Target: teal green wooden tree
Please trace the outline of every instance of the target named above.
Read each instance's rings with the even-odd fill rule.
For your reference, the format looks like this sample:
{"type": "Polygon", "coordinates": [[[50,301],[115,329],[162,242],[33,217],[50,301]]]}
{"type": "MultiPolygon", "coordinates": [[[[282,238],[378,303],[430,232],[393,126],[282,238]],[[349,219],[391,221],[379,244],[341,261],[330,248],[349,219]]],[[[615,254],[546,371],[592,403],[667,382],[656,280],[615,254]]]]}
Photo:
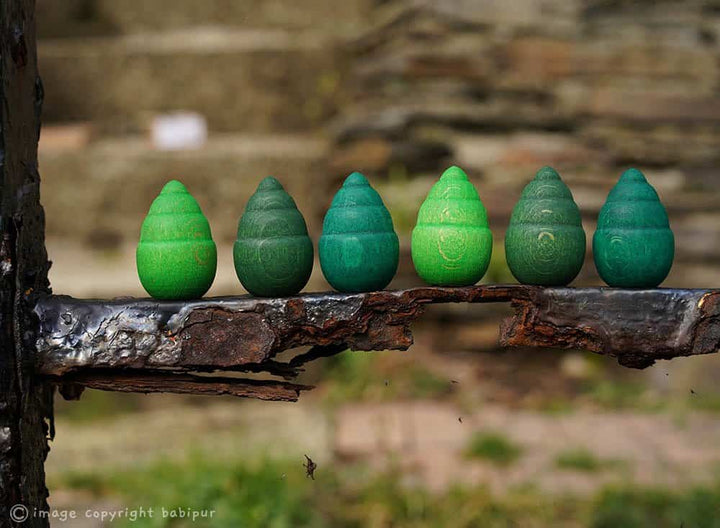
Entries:
{"type": "Polygon", "coordinates": [[[667,276],[671,268],[674,256],[674,236],[669,226],[668,215],[655,190],[647,181],[644,175],[637,168],[625,171],[618,182],[610,192],[606,201],[599,214],[597,229],[593,239],[593,249],[595,265],[602,278],[609,286],[631,288],[652,288],[658,286],[667,276]]]}
{"type": "Polygon", "coordinates": [[[322,234],[319,241],[319,256],[323,274],[332,287],[341,292],[359,292],[381,290],[387,286],[397,271],[399,256],[399,241],[394,229],[391,217],[380,196],[371,186],[362,174],[356,172],[347,177],[342,187],[335,196],[324,220],[322,234]]]}
{"type": "Polygon", "coordinates": [[[420,208],[416,225],[412,233],[411,249],[413,262],[418,275],[428,284],[440,286],[465,286],[474,284],[480,280],[487,271],[491,257],[493,240],[488,224],[487,212],[475,188],[461,169],[454,166],[447,169],[436,184],[432,188],[420,208]]]}
{"type": "Polygon", "coordinates": [[[215,276],[217,264],[216,246],[212,239],[210,227],[198,204],[182,183],[174,180],[167,183],[152,204],[142,225],[139,244],[136,253],[136,261],[139,278],[146,291],[153,297],[159,299],[191,299],[201,297],[210,288],[215,276]]]}
{"type": "Polygon", "coordinates": [[[543,167],[537,173],[534,179],[524,189],[520,199],[513,210],[505,239],[506,260],[512,273],[520,283],[533,285],[562,286],[569,284],[579,273],[583,265],[586,249],[586,237],[582,225],[580,212],[569,189],[561,179],[558,173],[550,167],[543,167]]]}
{"type": "Polygon", "coordinates": [[[253,295],[268,297],[281,297],[297,294],[306,284],[312,271],[313,263],[313,244],[308,235],[306,224],[293,199],[274,177],[266,177],[259,185],[255,193],[248,202],[244,212],[239,221],[236,240],[233,253],[236,273],[243,286],[253,295]]]}

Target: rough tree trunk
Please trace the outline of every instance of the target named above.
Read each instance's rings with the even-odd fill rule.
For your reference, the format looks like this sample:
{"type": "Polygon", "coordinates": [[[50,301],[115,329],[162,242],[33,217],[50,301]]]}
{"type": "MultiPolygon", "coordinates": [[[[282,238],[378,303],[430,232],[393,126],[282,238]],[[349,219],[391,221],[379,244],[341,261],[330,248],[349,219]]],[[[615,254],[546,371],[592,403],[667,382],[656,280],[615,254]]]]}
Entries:
{"type": "Polygon", "coordinates": [[[37,159],[41,107],[43,92],[37,69],[34,10],[35,0],[1,0],[0,5],[0,258],[0,526],[48,526],[47,519],[36,513],[48,510],[43,464],[48,452],[48,439],[52,413],[52,387],[34,378],[33,329],[37,326],[30,320],[29,297],[49,291],[47,273],[49,265],[44,245],[44,213],[39,201],[39,179],[37,159]],[[29,516],[23,523],[24,509],[12,506],[19,504],[26,508],[29,516]]]}

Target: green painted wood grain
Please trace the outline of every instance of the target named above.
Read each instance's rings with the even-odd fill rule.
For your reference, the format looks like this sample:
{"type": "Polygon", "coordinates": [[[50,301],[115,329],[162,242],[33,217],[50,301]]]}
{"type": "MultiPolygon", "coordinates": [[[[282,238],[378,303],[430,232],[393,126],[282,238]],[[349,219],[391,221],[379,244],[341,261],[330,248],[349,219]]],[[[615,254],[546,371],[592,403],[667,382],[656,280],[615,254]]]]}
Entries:
{"type": "Polygon", "coordinates": [[[253,295],[264,297],[282,297],[297,294],[307,283],[312,271],[314,250],[312,242],[308,234],[306,223],[294,200],[285,190],[278,180],[272,177],[267,177],[261,181],[255,193],[249,200],[243,214],[238,223],[237,238],[234,244],[233,254],[236,273],[243,286],[253,295]]]}
{"type": "Polygon", "coordinates": [[[412,232],[411,249],[413,263],[419,276],[430,285],[445,286],[466,286],[474,284],[480,280],[486,272],[491,258],[493,239],[489,228],[486,210],[476,190],[462,169],[454,166],[447,169],[431,190],[420,208],[416,225],[412,232]]]}
{"type": "Polygon", "coordinates": [[[202,297],[210,287],[214,279],[217,265],[217,253],[208,222],[196,200],[179,181],[174,180],[167,183],[153,202],[142,225],[139,243],[136,252],[136,262],[139,278],[146,291],[153,297],[159,299],[190,299],[202,297]]]}
{"type": "Polygon", "coordinates": [[[505,239],[506,260],[513,275],[522,284],[553,286],[563,286],[569,284],[579,273],[583,265],[586,249],[586,236],[582,226],[580,210],[576,204],[569,189],[561,179],[558,173],[551,167],[543,167],[537,172],[535,177],[524,189],[520,199],[513,209],[505,239]]]}
{"type": "Polygon", "coordinates": [[[624,172],[618,182],[610,192],[599,214],[597,229],[593,238],[593,249],[595,265],[602,279],[610,286],[630,288],[650,288],[658,286],[667,276],[671,268],[674,257],[674,235],[670,228],[667,213],[655,190],[639,170],[631,168],[624,172]]]}
{"type": "Polygon", "coordinates": [[[399,259],[399,243],[390,214],[379,195],[362,174],[356,172],[348,176],[340,190],[336,194],[324,219],[322,234],[319,241],[319,256],[323,274],[332,287],[341,292],[359,292],[381,290],[389,284],[397,270],[399,259]]]}

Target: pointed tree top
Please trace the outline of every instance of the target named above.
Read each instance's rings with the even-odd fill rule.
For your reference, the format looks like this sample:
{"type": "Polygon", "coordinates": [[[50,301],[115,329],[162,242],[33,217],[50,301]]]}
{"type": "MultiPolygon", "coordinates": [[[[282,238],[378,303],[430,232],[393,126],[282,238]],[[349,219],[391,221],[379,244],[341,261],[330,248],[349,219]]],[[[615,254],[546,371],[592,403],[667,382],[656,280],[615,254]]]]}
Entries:
{"type": "Polygon", "coordinates": [[[369,182],[365,176],[359,172],[354,172],[349,175],[343,183],[343,187],[356,186],[369,186],[369,182]]]}
{"type": "Polygon", "coordinates": [[[184,193],[188,193],[187,188],[180,181],[176,180],[169,180],[162,189],[160,194],[169,194],[184,193]]]}
{"type": "Polygon", "coordinates": [[[560,177],[557,171],[553,168],[549,166],[545,166],[540,169],[536,172],[535,180],[543,181],[554,180],[560,180],[560,177]]]}
{"type": "MultiPolygon", "coordinates": [[[[270,176],[263,179],[259,184],[255,192],[247,202],[243,216],[244,219],[246,214],[255,211],[286,210],[298,210],[293,198],[287,192],[279,181],[275,178],[270,176]]],[[[239,224],[243,224],[242,218],[239,224]]]]}
{"type": "Polygon", "coordinates": [[[622,175],[619,181],[623,183],[648,183],[643,173],[639,170],[635,168],[630,168],[625,171],[622,175]]]}
{"type": "Polygon", "coordinates": [[[349,207],[378,206],[384,208],[384,204],[380,196],[377,192],[370,184],[364,175],[358,172],[354,172],[347,177],[342,186],[335,195],[331,204],[331,209],[341,207],[349,207]]]}
{"type": "MultiPolygon", "coordinates": [[[[569,189],[555,169],[549,166],[545,166],[538,170],[533,180],[528,183],[522,191],[520,203],[526,200],[543,200],[547,199],[562,200],[573,202],[572,195],[569,189]]],[[[573,203],[572,208],[577,209],[573,203]]]]}
{"type": "Polygon", "coordinates": [[[420,207],[417,220],[417,225],[430,224],[446,224],[478,226],[488,227],[487,213],[475,187],[469,180],[465,172],[457,166],[452,166],[446,170],[430,190],[425,200],[420,207]]]}
{"type": "Polygon", "coordinates": [[[163,214],[202,214],[199,204],[182,183],[176,180],[172,180],[165,184],[159,195],[154,199],[148,212],[148,216],[163,214]]]}
{"type": "Polygon", "coordinates": [[[456,166],[452,166],[445,170],[439,179],[432,187],[426,199],[426,202],[436,200],[445,201],[468,200],[481,201],[476,189],[470,181],[466,173],[460,168],[456,166]]]}
{"type": "Polygon", "coordinates": [[[447,181],[469,181],[467,174],[463,170],[457,166],[452,166],[444,171],[440,179],[447,181]]]}
{"type": "Polygon", "coordinates": [[[271,176],[266,176],[260,183],[257,188],[257,191],[283,190],[284,188],[280,182],[275,178],[271,176]]]}
{"type": "Polygon", "coordinates": [[[642,172],[637,169],[631,168],[624,172],[608,195],[607,202],[638,202],[642,201],[653,202],[659,202],[659,196],[655,190],[645,177],[642,172]]]}
{"type": "Polygon", "coordinates": [[[581,228],[581,213],[573,198],[571,191],[562,179],[557,171],[551,167],[546,166],[538,170],[534,179],[529,182],[522,191],[520,199],[514,206],[510,221],[511,226],[526,225],[536,226],[540,225],[549,226],[567,225],[581,228]]]}
{"type": "Polygon", "coordinates": [[[144,220],[141,229],[140,242],[191,240],[212,240],[209,224],[196,200],[181,182],[172,179],[163,188],[158,196],[154,199],[144,220]]]}
{"type": "Polygon", "coordinates": [[[390,232],[394,230],[390,214],[378,192],[373,188],[365,177],[360,172],[355,172],[347,177],[343,185],[335,195],[323,221],[323,234],[331,234],[357,232],[370,233],[390,232]],[[361,213],[353,212],[357,208],[364,208],[361,213]]]}

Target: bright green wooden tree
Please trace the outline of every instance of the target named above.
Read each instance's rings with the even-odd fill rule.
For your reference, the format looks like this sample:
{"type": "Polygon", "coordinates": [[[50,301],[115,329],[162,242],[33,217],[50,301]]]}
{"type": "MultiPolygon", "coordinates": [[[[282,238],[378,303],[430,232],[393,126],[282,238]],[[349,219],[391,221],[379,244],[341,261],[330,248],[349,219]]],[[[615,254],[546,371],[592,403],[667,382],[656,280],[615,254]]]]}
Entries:
{"type": "Polygon", "coordinates": [[[488,225],[487,212],[475,188],[461,169],[454,166],[447,169],[436,184],[432,188],[420,208],[416,225],[412,233],[411,249],[413,262],[418,275],[428,284],[440,286],[464,286],[474,284],[481,279],[486,272],[491,258],[493,239],[488,225]]]}
{"type": "Polygon", "coordinates": [[[210,288],[215,276],[217,264],[217,255],[215,243],[212,239],[210,227],[196,200],[179,181],[174,180],[167,183],[152,204],[148,213],[142,224],[140,239],[136,253],[136,261],[139,278],[146,291],[153,297],[159,299],[191,299],[201,297],[210,288]]]}

